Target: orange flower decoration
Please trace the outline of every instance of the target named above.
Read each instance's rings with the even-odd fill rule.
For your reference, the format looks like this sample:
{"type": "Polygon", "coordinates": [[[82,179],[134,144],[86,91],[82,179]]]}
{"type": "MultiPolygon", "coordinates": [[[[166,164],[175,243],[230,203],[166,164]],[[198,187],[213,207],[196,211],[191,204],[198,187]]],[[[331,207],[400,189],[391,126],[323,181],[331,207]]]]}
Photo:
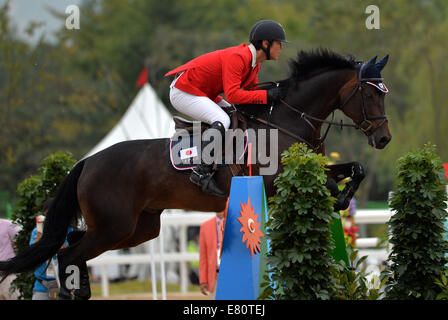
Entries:
{"type": "Polygon", "coordinates": [[[247,204],[240,203],[241,209],[240,214],[242,216],[236,219],[241,223],[242,227],[239,232],[243,232],[242,243],[246,242],[246,248],[249,248],[251,252],[251,259],[254,253],[260,252],[260,247],[259,245],[261,242],[260,238],[264,236],[260,229],[261,222],[257,222],[258,214],[254,214],[254,209],[251,205],[249,197],[247,204]]]}

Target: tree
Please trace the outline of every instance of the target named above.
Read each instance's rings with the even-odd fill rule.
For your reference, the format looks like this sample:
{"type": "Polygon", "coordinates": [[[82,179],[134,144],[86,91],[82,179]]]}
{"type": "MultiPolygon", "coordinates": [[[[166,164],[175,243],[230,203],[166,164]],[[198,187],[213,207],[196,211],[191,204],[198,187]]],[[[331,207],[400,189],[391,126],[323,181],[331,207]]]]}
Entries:
{"type": "MultiPolygon", "coordinates": [[[[31,45],[18,39],[8,16],[8,2],[0,10],[0,84],[0,176],[0,190],[14,191],[17,183],[36,170],[41,159],[50,153],[59,150],[70,150],[79,157],[84,155],[114,122],[109,117],[116,112],[113,107],[114,93],[102,83],[98,84],[93,80],[88,78],[77,66],[72,64],[71,58],[78,52],[65,43],[55,44],[46,43],[42,37],[36,45],[31,45]]],[[[28,31],[32,32],[39,25],[32,25],[28,31]]]]}
{"type": "MultiPolygon", "coordinates": [[[[17,235],[14,242],[15,248],[18,252],[29,246],[30,237],[32,232],[36,225],[35,219],[37,215],[42,214],[42,207],[44,202],[48,199],[55,196],[58,187],[76,162],[70,153],[58,152],[50,155],[41,161],[41,166],[38,170],[38,175],[32,175],[23,181],[18,185],[17,192],[19,196],[19,200],[12,216],[14,223],[23,227],[17,235]]],[[[32,290],[35,279],[33,271],[19,274],[16,279],[12,282],[12,286],[16,288],[20,291],[20,297],[23,299],[30,299],[32,295],[32,290]]]]}

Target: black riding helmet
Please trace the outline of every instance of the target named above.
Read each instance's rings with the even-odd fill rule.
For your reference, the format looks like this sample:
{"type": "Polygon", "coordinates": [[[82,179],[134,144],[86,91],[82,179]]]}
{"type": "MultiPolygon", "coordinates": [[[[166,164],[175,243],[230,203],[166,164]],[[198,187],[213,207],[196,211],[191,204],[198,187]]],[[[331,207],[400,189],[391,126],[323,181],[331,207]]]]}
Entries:
{"type": "Polygon", "coordinates": [[[249,38],[250,42],[255,46],[256,50],[262,49],[265,53],[269,61],[270,58],[270,48],[272,44],[275,40],[283,42],[288,42],[286,39],[286,34],[281,24],[275,21],[271,20],[260,20],[252,27],[249,38]],[[269,42],[267,49],[262,47],[262,41],[267,39],[269,42]]]}

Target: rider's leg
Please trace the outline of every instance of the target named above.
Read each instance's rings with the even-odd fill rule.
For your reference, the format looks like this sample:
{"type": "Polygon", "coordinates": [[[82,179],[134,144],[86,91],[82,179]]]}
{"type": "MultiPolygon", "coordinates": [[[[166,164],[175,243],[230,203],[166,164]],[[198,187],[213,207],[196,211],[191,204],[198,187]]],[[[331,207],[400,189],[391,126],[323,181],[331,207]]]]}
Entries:
{"type": "MultiPolygon", "coordinates": [[[[207,97],[199,96],[195,96],[184,92],[174,87],[172,87],[170,91],[170,99],[174,108],[180,112],[194,119],[202,121],[211,125],[211,129],[218,130],[222,137],[221,141],[224,141],[225,134],[225,130],[230,127],[230,119],[226,113],[215,103],[207,97]]],[[[201,186],[203,191],[209,193],[220,196],[224,196],[224,192],[219,188],[213,178],[214,170],[214,164],[204,162],[204,157],[201,157],[201,163],[192,172],[190,176],[190,181],[197,185],[201,186]]],[[[203,149],[215,141],[211,140],[212,141],[205,141],[201,144],[203,149]]],[[[222,150],[220,148],[215,147],[215,150],[222,150]]],[[[215,152],[215,157],[219,156],[215,152]]]]}
{"type": "Polygon", "coordinates": [[[225,129],[230,128],[230,117],[224,112],[220,106],[207,97],[201,96],[196,96],[182,91],[174,87],[170,89],[170,100],[174,108],[181,113],[187,115],[193,119],[201,121],[211,125],[213,122],[218,121],[222,123],[225,129]]]}
{"type": "MultiPolygon", "coordinates": [[[[214,163],[216,163],[216,157],[218,156],[217,152],[221,152],[222,148],[214,146],[214,154],[213,156],[215,160],[211,163],[204,162],[205,157],[204,152],[202,152],[201,159],[201,163],[197,167],[192,170],[190,177],[190,181],[197,185],[201,187],[204,192],[212,194],[219,196],[225,196],[224,192],[219,188],[213,178],[214,170],[214,163]]],[[[215,121],[208,130],[218,130],[219,133],[223,138],[225,134],[225,130],[221,122],[215,121]]],[[[212,143],[217,143],[211,139],[210,141],[202,141],[202,150],[204,150],[208,145],[212,143]]],[[[222,141],[219,141],[222,147],[222,141]]]]}

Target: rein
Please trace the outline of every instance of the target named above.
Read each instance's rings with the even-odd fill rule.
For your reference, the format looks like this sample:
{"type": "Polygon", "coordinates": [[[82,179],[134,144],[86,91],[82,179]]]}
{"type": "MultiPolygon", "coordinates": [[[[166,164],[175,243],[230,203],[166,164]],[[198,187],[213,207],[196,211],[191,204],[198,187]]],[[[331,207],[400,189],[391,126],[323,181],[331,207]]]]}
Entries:
{"type": "Polygon", "coordinates": [[[318,149],[317,148],[303,138],[298,135],[295,134],[290,131],[279,126],[273,123],[263,119],[247,113],[240,110],[237,111],[241,112],[244,115],[252,120],[255,120],[267,126],[277,129],[281,132],[295,139],[305,143],[314,150],[314,149],[318,149]]]}

